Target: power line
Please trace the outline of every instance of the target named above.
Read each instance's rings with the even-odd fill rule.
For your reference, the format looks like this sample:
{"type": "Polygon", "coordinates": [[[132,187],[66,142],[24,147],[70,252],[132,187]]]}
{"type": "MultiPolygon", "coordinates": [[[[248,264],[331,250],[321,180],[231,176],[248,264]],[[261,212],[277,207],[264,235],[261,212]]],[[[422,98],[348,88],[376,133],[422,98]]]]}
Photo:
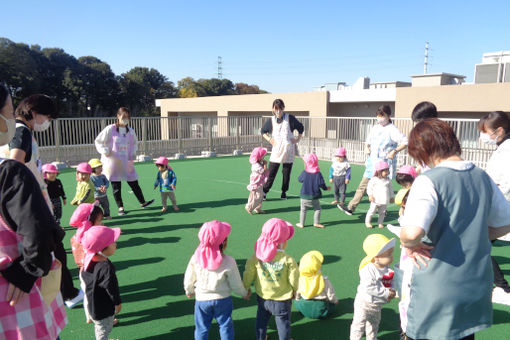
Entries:
{"type": "Polygon", "coordinates": [[[218,56],[217,69],[217,78],[221,80],[223,78],[222,69],[222,60],[221,56],[218,56]]]}

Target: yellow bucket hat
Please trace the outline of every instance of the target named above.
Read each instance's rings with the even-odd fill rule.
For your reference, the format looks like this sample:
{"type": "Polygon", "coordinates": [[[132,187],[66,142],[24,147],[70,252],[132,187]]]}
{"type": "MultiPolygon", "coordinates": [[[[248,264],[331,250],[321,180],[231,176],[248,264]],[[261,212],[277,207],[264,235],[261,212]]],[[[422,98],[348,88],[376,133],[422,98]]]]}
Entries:
{"type": "Polygon", "coordinates": [[[92,159],[88,162],[91,167],[92,168],[96,168],[103,165],[99,159],[95,158],[93,159],[92,159]]]}
{"type": "Polygon", "coordinates": [[[300,273],[299,280],[298,291],[305,299],[310,299],[318,295],[323,291],[325,286],[324,279],[320,270],[324,259],[323,255],[318,251],[313,250],[304,254],[300,260],[299,269],[300,273]]]}
{"type": "Polygon", "coordinates": [[[394,248],[395,244],[395,238],[389,239],[385,236],[381,234],[371,234],[365,238],[363,244],[363,248],[367,256],[362,260],[360,264],[359,269],[360,270],[366,265],[371,262],[377,256],[383,253],[389,249],[394,248]]]}
{"type": "Polygon", "coordinates": [[[397,193],[395,197],[395,204],[399,206],[401,206],[404,198],[408,192],[409,192],[410,188],[401,188],[397,193]]]}

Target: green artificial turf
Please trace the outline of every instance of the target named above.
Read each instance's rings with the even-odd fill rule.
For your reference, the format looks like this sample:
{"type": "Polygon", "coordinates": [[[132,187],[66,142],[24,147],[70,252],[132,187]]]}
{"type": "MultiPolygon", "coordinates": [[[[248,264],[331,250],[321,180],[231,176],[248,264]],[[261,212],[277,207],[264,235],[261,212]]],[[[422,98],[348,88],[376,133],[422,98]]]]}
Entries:
{"type": "MultiPolygon", "coordinates": [[[[118,216],[110,187],[109,196],[113,219],[104,225],[122,228],[117,251],[111,259],[117,270],[123,304],[118,326],[110,333],[110,338],[129,339],[193,339],[194,323],[193,315],[194,301],[186,298],[183,289],[183,276],[188,262],[198,243],[197,233],[203,222],[215,219],[229,222],[232,228],[226,252],[237,260],[241,275],[247,258],[253,254],[255,242],[265,221],[274,216],[296,223],[299,219],[299,196],[300,184],[296,180],[303,168],[303,161],[296,160],[292,173],[288,200],[280,200],[281,171],[263,207],[267,215],[248,215],[244,209],[248,194],[246,187],[249,181],[250,167],[247,156],[206,159],[189,159],[169,162],[178,177],[176,196],[181,211],[176,213],[169,207],[168,213],[161,213],[160,193],[152,188],[158,169],[151,163],[138,164],[136,168],[140,176],[140,184],[147,200],[155,198],[155,204],[142,210],[127,184],[123,182],[123,199],[128,215],[118,216]]],[[[323,230],[312,227],[313,211],[309,209],[305,229],[296,229],[286,251],[298,261],[303,254],[314,249],[324,253],[323,273],[332,281],[340,302],[334,315],[326,320],[313,320],[305,318],[293,308],[292,315],[292,338],[297,339],[348,339],[353,309],[353,301],[359,280],[358,267],[363,256],[362,241],[369,233],[382,233],[390,237],[391,233],[385,229],[366,229],[363,221],[369,204],[366,196],[353,216],[347,216],[330,203],[333,199],[332,191],[327,191],[321,200],[322,208],[321,222],[327,227],[323,230]]],[[[255,335],[256,299],[254,293],[249,302],[234,296],[234,323],[236,339],[253,339],[255,335]]],[[[69,324],[61,334],[61,339],[92,339],[94,335],[93,325],[85,323],[84,311],[80,306],[68,311],[69,324]]],[[[477,339],[505,339],[510,332],[509,317],[510,307],[494,304],[494,326],[477,334],[477,339]]],[[[383,307],[379,336],[381,340],[398,339],[399,320],[397,305],[399,300],[394,300],[383,307]]],[[[510,256],[503,242],[497,242],[493,252],[505,273],[510,276],[510,256]]],[[[70,202],[75,192],[75,173],[69,169],[59,174],[70,202]]],[[[69,252],[68,263],[75,280],[75,287],[79,287],[78,273],[69,250],[69,239],[74,233],[74,228],[66,227],[65,245],[69,252]]],[[[352,181],[347,188],[347,202],[352,197],[362,175],[363,167],[353,166],[352,181]]],[[[396,223],[397,207],[391,204],[385,223],[396,223]]],[[[75,207],[65,205],[62,226],[66,225],[75,207]]],[[[273,319],[268,328],[269,339],[278,339],[275,324],[273,319]]],[[[320,161],[322,175],[327,179],[330,163],[320,161]]],[[[216,323],[211,328],[210,339],[220,339],[216,323]]],[[[396,262],[400,252],[397,247],[395,254],[396,262]]]]}

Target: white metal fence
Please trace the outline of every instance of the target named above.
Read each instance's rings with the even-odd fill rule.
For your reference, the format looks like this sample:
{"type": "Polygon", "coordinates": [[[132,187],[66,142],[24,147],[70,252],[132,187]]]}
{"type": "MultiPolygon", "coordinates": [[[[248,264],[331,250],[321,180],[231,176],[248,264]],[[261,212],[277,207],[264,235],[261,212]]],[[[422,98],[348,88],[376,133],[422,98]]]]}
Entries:
{"type": "MultiPolygon", "coordinates": [[[[139,142],[138,153],[155,158],[161,156],[170,157],[177,153],[183,153],[187,155],[199,155],[204,151],[213,151],[219,154],[228,154],[237,149],[248,153],[256,146],[269,146],[260,135],[260,129],[268,117],[252,116],[226,117],[197,116],[193,117],[133,117],[131,124],[137,134],[139,142]]],[[[298,117],[305,127],[304,137],[299,144],[300,154],[315,152],[321,160],[330,160],[335,149],[340,146],[346,147],[349,162],[363,164],[366,158],[363,143],[366,139],[371,128],[375,123],[375,118],[355,118],[333,117],[324,118],[298,117]]],[[[94,145],[94,139],[104,127],[114,122],[114,118],[67,118],[54,121],[49,129],[43,132],[34,132],[41,149],[42,162],[60,161],[73,165],[99,156],[94,145]]],[[[493,149],[478,142],[477,120],[448,119],[447,121],[454,129],[460,141],[464,158],[472,161],[480,167],[484,167],[493,149]]],[[[413,125],[410,119],[393,119],[393,123],[407,136],[413,125]]],[[[398,154],[398,164],[411,163],[405,150],[398,154]]]]}

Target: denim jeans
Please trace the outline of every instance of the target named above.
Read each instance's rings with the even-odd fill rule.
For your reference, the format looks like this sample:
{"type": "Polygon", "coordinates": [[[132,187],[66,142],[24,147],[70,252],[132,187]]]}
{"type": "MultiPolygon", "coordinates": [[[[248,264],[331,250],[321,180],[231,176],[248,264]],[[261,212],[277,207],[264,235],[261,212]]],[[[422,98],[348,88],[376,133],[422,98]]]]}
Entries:
{"type": "Polygon", "coordinates": [[[232,316],[233,302],[231,297],[226,297],[228,298],[205,301],[195,301],[195,340],[207,340],[210,326],[214,317],[219,325],[220,336],[222,340],[234,340],[234,332],[232,316]]]}
{"type": "Polygon", "coordinates": [[[271,300],[266,300],[257,295],[258,309],[257,308],[256,330],[256,340],[265,340],[267,331],[267,325],[272,315],[274,315],[278,331],[279,340],[289,340],[291,333],[290,329],[291,319],[291,312],[292,300],[279,301],[271,300]]]}

